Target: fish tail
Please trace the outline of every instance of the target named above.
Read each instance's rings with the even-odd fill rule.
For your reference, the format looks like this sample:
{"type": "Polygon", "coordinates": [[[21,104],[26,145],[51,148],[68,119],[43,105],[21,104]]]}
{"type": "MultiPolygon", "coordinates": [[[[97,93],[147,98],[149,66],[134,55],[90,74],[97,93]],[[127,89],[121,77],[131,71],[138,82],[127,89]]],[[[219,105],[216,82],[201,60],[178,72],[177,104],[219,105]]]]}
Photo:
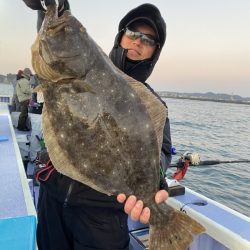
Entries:
{"type": "Polygon", "coordinates": [[[172,208],[164,203],[159,205],[154,204],[151,209],[150,228],[149,250],[183,250],[188,249],[189,245],[192,243],[194,234],[195,236],[205,231],[205,228],[200,224],[185,214],[172,208]]]}

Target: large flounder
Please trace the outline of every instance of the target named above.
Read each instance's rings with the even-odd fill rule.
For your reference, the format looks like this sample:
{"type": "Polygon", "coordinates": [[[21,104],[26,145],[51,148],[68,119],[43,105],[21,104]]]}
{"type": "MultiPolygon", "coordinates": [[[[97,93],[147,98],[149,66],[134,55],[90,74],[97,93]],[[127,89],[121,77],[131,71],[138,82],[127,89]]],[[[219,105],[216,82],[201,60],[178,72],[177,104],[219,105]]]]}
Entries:
{"type": "Polygon", "coordinates": [[[155,204],[154,197],[159,188],[159,177],[160,153],[162,142],[163,129],[167,115],[167,108],[142,84],[127,76],[116,68],[108,58],[88,35],[84,27],[69,12],[65,12],[63,16],[57,18],[56,6],[49,6],[47,10],[43,25],[32,48],[32,61],[33,67],[41,80],[45,103],[43,114],[43,129],[45,140],[51,160],[58,171],[95,189],[108,195],[122,193],[127,195],[134,194],[140,199],[151,209],[150,228],[150,250],[175,249],[187,249],[193,238],[193,234],[198,234],[205,230],[202,226],[184,214],[175,210],[164,203],[160,205],[155,204]]]}

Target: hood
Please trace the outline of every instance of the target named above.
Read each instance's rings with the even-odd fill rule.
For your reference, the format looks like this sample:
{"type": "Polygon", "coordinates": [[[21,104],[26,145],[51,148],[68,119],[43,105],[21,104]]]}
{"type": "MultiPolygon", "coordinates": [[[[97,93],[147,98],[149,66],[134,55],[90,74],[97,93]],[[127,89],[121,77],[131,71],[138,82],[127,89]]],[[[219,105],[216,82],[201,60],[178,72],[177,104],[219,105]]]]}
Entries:
{"type": "Polygon", "coordinates": [[[114,45],[109,55],[111,59],[116,66],[127,74],[139,81],[145,82],[151,74],[156,63],[157,62],[166,39],[166,23],[162,17],[160,12],[157,7],[151,4],[143,4],[128,12],[121,20],[118,27],[118,33],[115,39],[114,45]],[[160,46],[156,48],[156,50],[152,58],[139,62],[127,71],[125,66],[126,62],[126,55],[127,51],[120,46],[120,41],[123,34],[123,29],[136,21],[141,21],[150,25],[155,31],[157,35],[159,40],[160,46]]]}
{"type": "Polygon", "coordinates": [[[143,4],[133,9],[125,15],[121,21],[120,21],[118,29],[120,31],[131,24],[137,21],[141,21],[150,25],[155,31],[159,39],[160,45],[162,48],[164,44],[166,39],[166,24],[163,18],[162,17],[160,12],[158,8],[152,4],[143,4]]]}

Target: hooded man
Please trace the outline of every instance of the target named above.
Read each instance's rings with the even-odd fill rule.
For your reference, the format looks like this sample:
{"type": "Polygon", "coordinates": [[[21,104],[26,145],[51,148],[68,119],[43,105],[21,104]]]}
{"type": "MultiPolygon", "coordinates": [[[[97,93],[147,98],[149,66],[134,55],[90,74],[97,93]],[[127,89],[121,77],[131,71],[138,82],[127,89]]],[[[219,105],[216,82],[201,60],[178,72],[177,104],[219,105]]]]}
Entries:
{"type": "MultiPolygon", "coordinates": [[[[118,33],[115,39],[115,43],[113,48],[110,53],[110,57],[113,62],[116,66],[127,74],[139,81],[145,82],[152,72],[155,65],[158,59],[166,39],[166,24],[159,11],[154,5],[150,4],[144,4],[132,10],[120,21],[118,29],[118,33]],[[156,44],[152,46],[154,48],[154,52],[152,56],[144,59],[132,60],[127,57],[129,50],[128,48],[124,48],[121,44],[122,37],[126,34],[126,29],[128,28],[133,30],[134,25],[137,25],[141,23],[148,26],[152,28],[154,32],[153,40],[155,40],[156,44]]],[[[148,38],[153,37],[150,34],[148,38]]],[[[149,45],[146,47],[151,47],[149,45]]]]}
{"type": "MultiPolygon", "coordinates": [[[[123,193],[117,196],[108,196],[70,178],[59,173],[55,169],[46,181],[41,181],[39,197],[38,216],[37,242],[40,250],[60,249],[64,250],[77,249],[96,249],[113,250],[118,249],[129,250],[129,237],[127,221],[127,213],[135,220],[139,220],[144,223],[148,222],[150,215],[150,210],[147,208],[143,208],[143,202],[139,200],[134,196],[129,196],[126,201],[126,197],[123,193]]],[[[159,98],[150,86],[145,81],[150,75],[158,59],[166,38],[166,25],[158,9],[153,4],[144,4],[132,10],[121,20],[118,30],[114,45],[110,53],[110,58],[116,66],[130,76],[143,83],[159,98]]],[[[164,173],[171,160],[171,143],[169,122],[167,118],[164,130],[163,143],[161,157],[161,167],[164,173]]],[[[44,15],[42,6],[40,1],[28,0],[23,0],[27,5],[33,9],[38,10],[38,31],[44,15]]],[[[157,192],[155,199],[158,204],[167,199],[168,194],[164,189],[157,192]]],[[[67,0],[59,0],[59,16],[65,10],[70,8],[67,0]]],[[[162,174],[161,184],[159,182],[159,189],[167,188],[162,174]]],[[[46,0],[45,3],[50,4],[54,0],[46,0]]]]}

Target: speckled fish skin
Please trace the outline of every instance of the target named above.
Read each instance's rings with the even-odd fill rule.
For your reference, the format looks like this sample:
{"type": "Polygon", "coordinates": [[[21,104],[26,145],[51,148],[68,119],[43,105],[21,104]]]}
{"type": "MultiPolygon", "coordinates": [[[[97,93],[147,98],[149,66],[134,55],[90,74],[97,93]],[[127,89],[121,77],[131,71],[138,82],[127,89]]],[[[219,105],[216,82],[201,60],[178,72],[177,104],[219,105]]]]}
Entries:
{"type": "Polygon", "coordinates": [[[43,129],[45,140],[51,160],[58,171],[95,189],[108,195],[122,193],[135,195],[145,203],[151,209],[150,228],[150,250],[173,249],[186,249],[193,239],[192,234],[197,234],[205,230],[202,226],[184,214],[176,211],[165,204],[158,205],[154,204],[154,196],[159,188],[159,176],[160,154],[163,130],[167,113],[165,106],[142,84],[127,76],[117,69],[108,58],[89,36],[83,26],[69,12],[65,12],[63,16],[57,19],[56,6],[49,6],[45,18],[43,25],[32,48],[32,61],[33,67],[41,80],[45,103],[43,114],[43,129]]]}

